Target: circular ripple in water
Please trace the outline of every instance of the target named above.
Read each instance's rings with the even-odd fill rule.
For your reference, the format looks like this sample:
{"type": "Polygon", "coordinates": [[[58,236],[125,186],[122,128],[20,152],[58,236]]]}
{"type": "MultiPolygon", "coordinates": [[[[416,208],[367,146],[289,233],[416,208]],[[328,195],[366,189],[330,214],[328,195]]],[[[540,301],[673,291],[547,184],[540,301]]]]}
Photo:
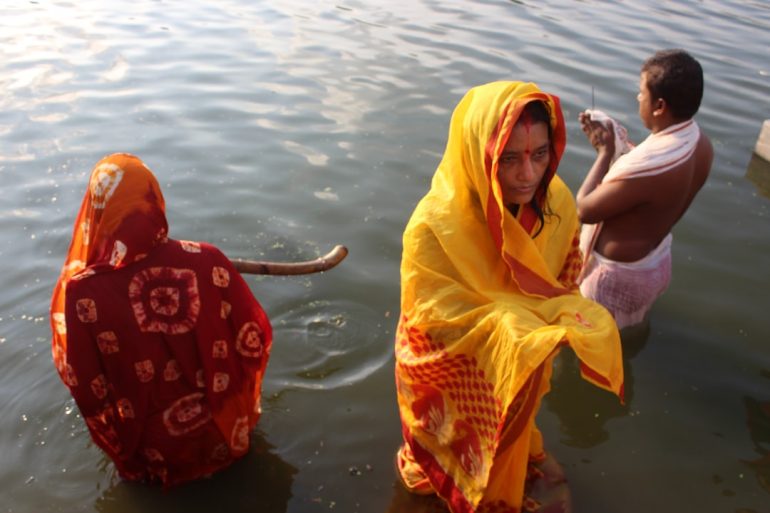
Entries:
{"type": "Polygon", "coordinates": [[[266,377],[269,383],[283,387],[330,389],[362,382],[371,374],[389,361],[392,354],[392,327],[384,322],[388,320],[365,305],[346,301],[316,302],[298,305],[273,317],[274,336],[273,347],[266,377]]]}

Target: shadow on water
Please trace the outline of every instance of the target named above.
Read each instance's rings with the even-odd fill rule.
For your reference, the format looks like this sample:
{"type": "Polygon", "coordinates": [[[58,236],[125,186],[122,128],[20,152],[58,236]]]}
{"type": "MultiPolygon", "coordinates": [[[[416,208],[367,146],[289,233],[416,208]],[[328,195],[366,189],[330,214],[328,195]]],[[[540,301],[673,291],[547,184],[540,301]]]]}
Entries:
{"type": "MultiPolygon", "coordinates": [[[[744,403],[746,410],[747,424],[751,440],[759,457],[759,458],[744,462],[755,472],[759,485],[768,492],[770,492],[770,399],[759,400],[748,396],[744,396],[744,403]]],[[[770,379],[770,371],[763,369],[762,374],[763,377],[770,379]]]]}
{"type": "Polygon", "coordinates": [[[293,480],[298,470],[273,452],[273,446],[266,441],[263,434],[258,431],[252,434],[252,447],[248,454],[223,471],[209,478],[190,483],[165,491],[160,488],[118,480],[95,501],[94,509],[101,513],[117,513],[143,511],[183,512],[187,513],[200,511],[230,513],[252,511],[263,513],[283,513],[287,511],[293,480]]]}
{"type": "Polygon", "coordinates": [[[444,502],[435,495],[423,496],[410,493],[396,480],[393,487],[393,494],[388,509],[383,513],[446,513],[449,511],[444,502]]]}
{"type": "Polygon", "coordinates": [[[544,397],[545,406],[558,417],[564,437],[562,441],[565,445],[580,448],[588,448],[593,447],[607,440],[610,437],[605,425],[611,418],[627,416],[633,397],[633,387],[634,381],[630,360],[642,350],[647,341],[650,331],[649,320],[641,324],[621,330],[624,370],[624,403],[620,402],[616,396],[598,388],[581,377],[576,355],[571,351],[562,351],[555,360],[550,393],[544,397]]]}

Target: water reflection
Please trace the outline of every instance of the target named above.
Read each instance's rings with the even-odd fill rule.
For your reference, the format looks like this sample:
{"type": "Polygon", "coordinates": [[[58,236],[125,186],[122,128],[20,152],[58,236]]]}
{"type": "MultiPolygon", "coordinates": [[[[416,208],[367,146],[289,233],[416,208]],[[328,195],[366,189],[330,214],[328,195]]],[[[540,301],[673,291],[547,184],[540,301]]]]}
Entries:
{"type": "Polygon", "coordinates": [[[632,403],[634,379],[630,360],[642,350],[649,336],[650,329],[649,321],[645,320],[642,324],[621,330],[624,370],[624,403],[621,403],[615,395],[600,389],[580,377],[579,363],[574,352],[567,350],[561,351],[554,362],[554,368],[551,384],[552,390],[544,399],[545,406],[559,418],[564,437],[561,441],[566,445],[579,448],[591,448],[609,439],[609,433],[605,426],[610,419],[633,414],[628,406],[632,403]]]}
{"type": "Polygon", "coordinates": [[[297,472],[296,468],[284,461],[276,454],[261,432],[257,431],[252,435],[250,452],[229,467],[209,478],[185,484],[165,492],[161,488],[123,481],[118,481],[105,491],[95,502],[95,510],[101,513],[124,513],[140,511],[177,511],[189,513],[199,511],[218,511],[230,513],[245,511],[257,511],[261,513],[283,513],[287,510],[294,476],[297,472]]]}
{"type": "MultiPolygon", "coordinates": [[[[750,437],[753,443],[759,458],[744,462],[752,468],[761,487],[768,492],[770,492],[770,400],[758,400],[748,396],[744,396],[744,403],[746,410],[747,421],[750,437]]],[[[764,369],[761,374],[770,380],[770,371],[764,369]]]]}
{"type": "Polygon", "coordinates": [[[372,326],[382,327],[380,316],[365,304],[349,301],[319,301],[297,302],[292,306],[285,305],[286,310],[273,316],[274,338],[284,342],[275,348],[273,357],[282,364],[272,368],[268,379],[290,387],[327,390],[360,383],[390,360],[392,352],[390,344],[381,344],[381,334],[372,326]]]}
{"type": "Polygon", "coordinates": [[[388,508],[385,513],[445,513],[449,511],[446,507],[444,502],[435,495],[424,496],[413,494],[407,491],[400,483],[396,481],[393,487],[393,494],[388,508]]]}

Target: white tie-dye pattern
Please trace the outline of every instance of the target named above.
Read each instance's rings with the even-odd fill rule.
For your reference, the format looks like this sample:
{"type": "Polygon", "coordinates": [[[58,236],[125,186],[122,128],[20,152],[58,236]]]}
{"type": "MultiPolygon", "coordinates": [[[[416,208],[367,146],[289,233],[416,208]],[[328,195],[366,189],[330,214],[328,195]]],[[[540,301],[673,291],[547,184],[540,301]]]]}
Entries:
{"type": "Polygon", "coordinates": [[[229,386],[229,382],[230,376],[226,373],[220,372],[216,372],[213,377],[212,384],[212,390],[215,392],[222,392],[226,390],[229,386]]]}
{"type": "Polygon", "coordinates": [[[77,316],[82,323],[95,323],[98,317],[97,312],[96,304],[94,300],[90,298],[77,299],[76,306],[77,316]]]}
{"type": "Polygon", "coordinates": [[[104,208],[118,186],[123,176],[124,172],[119,166],[111,163],[103,163],[96,168],[92,174],[90,186],[91,198],[93,207],[97,209],[102,209],[104,208]]]}
{"type": "Polygon", "coordinates": [[[257,358],[262,357],[263,349],[261,334],[261,329],[257,323],[251,321],[244,324],[239,331],[236,341],[236,350],[242,355],[246,357],[257,358]]]}
{"type": "Polygon", "coordinates": [[[84,220],[81,224],[80,228],[82,235],[82,242],[84,246],[88,246],[89,244],[90,228],[90,224],[89,220],[84,220]]]}
{"type": "Polygon", "coordinates": [[[218,266],[214,266],[212,270],[212,280],[215,286],[219,287],[224,288],[228,287],[230,279],[228,270],[223,267],[218,266]]]}
{"type": "Polygon", "coordinates": [[[87,277],[92,276],[96,272],[92,269],[88,268],[78,272],[71,277],[71,280],[75,281],[80,280],[87,277]]]}
{"type": "Polygon", "coordinates": [[[231,436],[231,447],[234,452],[242,452],[248,449],[249,441],[248,434],[249,430],[248,425],[248,417],[244,416],[236,419],[231,436]]]}
{"type": "Polygon", "coordinates": [[[111,266],[116,266],[120,264],[123,260],[127,252],[127,247],[121,240],[116,240],[113,246],[113,249],[111,255],[110,262],[109,262],[111,266]]]}
{"type": "Polygon", "coordinates": [[[52,313],[52,317],[54,321],[55,328],[57,333],[61,335],[66,335],[66,318],[64,313],[60,312],[52,313]]]}
{"type": "Polygon", "coordinates": [[[116,403],[119,416],[122,420],[131,419],[135,418],[135,415],[133,406],[129,399],[125,398],[121,398],[116,403]]]}
{"type": "Polygon", "coordinates": [[[194,393],[183,397],[174,402],[170,407],[165,410],[163,414],[163,422],[169,434],[173,436],[181,436],[201,426],[212,419],[211,413],[205,402],[204,393],[194,393]]]}
{"type": "Polygon", "coordinates": [[[196,242],[190,241],[181,240],[180,243],[182,249],[187,252],[192,253],[200,253],[201,249],[200,244],[196,242]]]}

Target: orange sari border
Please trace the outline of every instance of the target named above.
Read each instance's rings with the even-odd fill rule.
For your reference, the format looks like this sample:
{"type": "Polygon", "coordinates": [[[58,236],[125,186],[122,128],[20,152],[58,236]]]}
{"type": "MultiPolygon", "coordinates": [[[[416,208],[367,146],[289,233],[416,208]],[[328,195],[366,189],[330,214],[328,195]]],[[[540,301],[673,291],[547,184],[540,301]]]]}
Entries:
{"type": "Polygon", "coordinates": [[[449,504],[453,513],[475,513],[475,509],[465,497],[452,478],[440,465],[433,455],[419,444],[412,436],[407,427],[402,424],[402,431],[405,442],[409,445],[416,460],[420,465],[427,476],[436,494],[449,504]]]}

